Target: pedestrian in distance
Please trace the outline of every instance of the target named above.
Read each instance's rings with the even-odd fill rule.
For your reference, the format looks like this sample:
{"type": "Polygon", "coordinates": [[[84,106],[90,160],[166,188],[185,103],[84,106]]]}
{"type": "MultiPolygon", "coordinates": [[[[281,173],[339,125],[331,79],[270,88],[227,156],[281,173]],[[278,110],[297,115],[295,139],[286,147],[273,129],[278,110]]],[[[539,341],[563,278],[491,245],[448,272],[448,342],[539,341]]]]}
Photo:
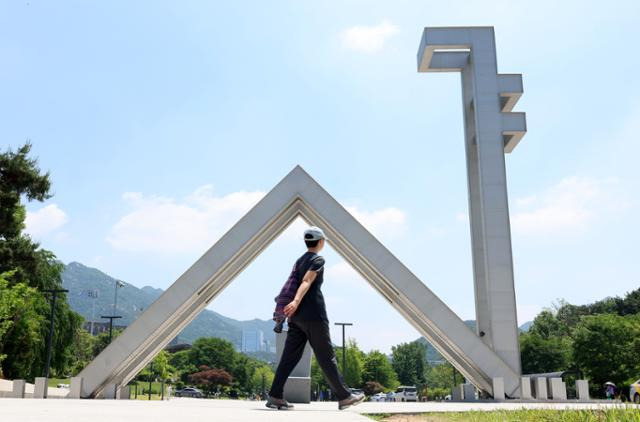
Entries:
{"type": "MultiPolygon", "coordinates": [[[[338,399],[338,408],[342,410],[362,402],[365,398],[365,394],[352,394],[344,382],[338,370],[329,330],[329,322],[322,292],[325,259],[319,255],[325,244],[326,238],[322,229],[314,226],[304,231],[304,240],[307,250],[296,262],[290,277],[283,289],[290,285],[297,285],[293,299],[281,309],[288,322],[288,330],[283,352],[274,377],[267,399],[266,406],[275,409],[290,409],[294,407],[283,398],[284,386],[289,376],[301,358],[308,341],[331,389],[338,399]]],[[[277,303],[276,314],[279,311],[277,303]]]]}

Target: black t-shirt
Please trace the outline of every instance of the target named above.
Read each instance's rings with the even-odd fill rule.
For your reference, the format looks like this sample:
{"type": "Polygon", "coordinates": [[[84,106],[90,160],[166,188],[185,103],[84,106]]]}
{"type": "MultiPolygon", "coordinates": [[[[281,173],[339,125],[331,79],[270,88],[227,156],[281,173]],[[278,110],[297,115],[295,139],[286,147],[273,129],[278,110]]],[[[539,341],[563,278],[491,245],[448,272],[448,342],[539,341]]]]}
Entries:
{"type": "Polygon", "coordinates": [[[324,299],[321,289],[323,281],[324,265],[325,261],[323,257],[311,252],[305,252],[296,262],[296,270],[299,284],[308,270],[316,271],[317,275],[311,286],[301,301],[299,306],[292,318],[293,321],[306,321],[321,320],[328,321],[324,299]]]}

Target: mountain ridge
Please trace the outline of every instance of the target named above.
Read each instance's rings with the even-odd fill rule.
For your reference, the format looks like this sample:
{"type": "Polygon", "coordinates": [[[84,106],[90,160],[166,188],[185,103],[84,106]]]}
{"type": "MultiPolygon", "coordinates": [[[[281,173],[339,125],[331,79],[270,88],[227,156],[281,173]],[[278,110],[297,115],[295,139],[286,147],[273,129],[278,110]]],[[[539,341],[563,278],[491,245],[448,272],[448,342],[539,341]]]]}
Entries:
{"type": "MultiPolygon", "coordinates": [[[[65,265],[62,275],[62,286],[70,291],[67,296],[71,308],[80,314],[87,320],[101,321],[100,316],[113,314],[113,308],[116,279],[96,268],[89,267],[75,261],[65,265]],[[98,291],[95,301],[88,295],[88,291],[98,291]]],[[[262,320],[258,318],[241,321],[227,317],[209,309],[204,309],[178,336],[179,342],[191,343],[200,337],[219,337],[230,341],[240,350],[243,330],[263,330],[264,338],[270,346],[275,344],[275,335],[272,330],[274,323],[270,320],[262,320]]],[[[163,293],[163,289],[147,286],[139,288],[130,283],[119,280],[124,284],[118,291],[116,314],[123,316],[118,325],[129,325],[163,293]]]]}

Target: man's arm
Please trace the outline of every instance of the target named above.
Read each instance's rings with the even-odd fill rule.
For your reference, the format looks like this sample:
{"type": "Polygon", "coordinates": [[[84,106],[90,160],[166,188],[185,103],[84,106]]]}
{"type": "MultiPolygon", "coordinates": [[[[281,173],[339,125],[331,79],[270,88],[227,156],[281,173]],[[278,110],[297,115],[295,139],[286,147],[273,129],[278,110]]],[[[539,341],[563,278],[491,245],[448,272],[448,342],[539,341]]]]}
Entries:
{"type": "Polygon", "coordinates": [[[305,274],[301,283],[292,302],[285,306],[284,312],[287,317],[291,317],[297,309],[302,299],[309,289],[311,285],[315,280],[317,276],[317,271],[308,270],[305,274]]]}

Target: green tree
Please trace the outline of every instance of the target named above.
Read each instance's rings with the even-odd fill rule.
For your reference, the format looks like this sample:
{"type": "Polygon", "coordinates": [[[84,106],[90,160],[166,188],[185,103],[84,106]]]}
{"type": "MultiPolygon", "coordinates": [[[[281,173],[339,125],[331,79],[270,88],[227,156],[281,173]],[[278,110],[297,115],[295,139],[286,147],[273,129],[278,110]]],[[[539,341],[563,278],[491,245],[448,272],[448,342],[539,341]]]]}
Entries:
{"type": "MultiPolygon", "coordinates": [[[[345,382],[348,386],[356,388],[361,386],[363,382],[362,373],[365,355],[359,348],[356,341],[353,339],[348,339],[346,347],[346,363],[345,371],[347,372],[342,374],[345,382]]],[[[337,357],[338,367],[342,372],[343,365],[342,360],[343,358],[342,349],[340,348],[335,351],[337,357]]]]}
{"type": "Polygon", "coordinates": [[[8,281],[16,275],[12,272],[0,273],[0,377],[4,376],[9,377],[13,374],[31,374],[31,367],[44,347],[44,341],[41,335],[41,328],[44,323],[44,317],[36,311],[45,306],[44,299],[39,292],[23,283],[18,283],[10,286],[8,281]],[[22,354],[18,357],[14,356],[4,364],[3,362],[14,347],[22,347],[22,354]]]}
{"type": "Polygon", "coordinates": [[[426,350],[424,345],[417,341],[409,343],[404,343],[392,347],[392,366],[396,373],[400,383],[404,385],[414,385],[419,386],[425,384],[426,350]]]}
{"type": "Polygon", "coordinates": [[[70,375],[77,375],[94,357],[94,347],[95,337],[91,335],[88,331],[82,328],[78,328],[76,335],[74,337],[74,342],[71,349],[73,354],[72,355],[70,368],[70,375]]]}
{"type": "Polygon", "coordinates": [[[372,381],[376,382],[382,385],[385,390],[394,390],[399,385],[397,377],[387,356],[378,350],[373,350],[365,356],[363,366],[363,373],[362,377],[365,382],[372,381]]]}
{"type": "Polygon", "coordinates": [[[253,372],[251,379],[251,392],[258,393],[263,393],[263,387],[265,391],[268,391],[273,381],[274,373],[272,369],[267,365],[259,365],[253,372]]]}
{"type": "MultiPolygon", "coordinates": [[[[105,330],[94,337],[92,346],[93,350],[92,354],[94,358],[102,352],[109,344],[109,331],[105,330]]],[[[112,337],[111,342],[118,336],[122,333],[123,329],[113,329],[112,333],[112,337]]]]}
{"type": "MultiPolygon", "coordinates": [[[[27,235],[23,233],[25,226],[26,211],[21,199],[43,201],[51,197],[49,173],[41,173],[36,159],[29,157],[31,144],[27,143],[15,151],[9,149],[0,155],[0,272],[15,271],[15,275],[9,279],[9,286],[21,283],[38,290],[61,288],[61,274],[63,267],[52,252],[43,249],[27,235]]],[[[42,374],[44,369],[45,351],[44,342],[48,335],[49,306],[43,301],[34,302],[33,310],[40,316],[34,319],[37,323],[41,342],[25,342],[31,333],[20,333],[22,329],[32,330],[33,326],[15,325],[11,335],[3,340],[3,353],[13,357],[4,361],[2,369],[6,377],[31,379],[42,374]]],[[[64,294],[59,297],[54,317],[56,329],[52,344],[51,374],[55,376],[65,376],[70,371],[74,361],[73,345],[79,328],[82,323],[82,317],[71,310],[64,294]]]]}
{"type": "Polygon", "coordinates": [[[312,389],[316,391],[319,390],[327,390],[330,388],[318,363],[314,355],[312,355],[311,368],[311,377],[312,389]]]}
{"type": "Polygon", "coordinates": [[[189,375],[198,371],[198,367],[189,360],[189,350],[183,350],[174,353],[170,355],[169,361],[171,365],[175,368],[177,378],[179,379],[178,388],[180,388],[190,383],[188,377],[189,375]]]}
{"type": "Polygon", "coordinates": [[[640,316],[624,317],[612,314],[602,314],[584,317],[575,329],[573,347],[573,355],[578,368],[588,376],[593,384],[601,386],[608,381],[620,384],[630,380],[640,372],[640,349],[638,341],[640,337],[640,316]]]}
{"type": "Polygon", "coordinates": [[[529,332],[520,334],[520,343],[522,370],[524,374],[531,374],[551,372],[567,370],[572,366],[571,361],[571,349],[572,345],[571,338],[566,336],[556,336],[544,337],[535,332],[529,332]]]}
{"type": "Polygon", "coordinates": [[[451,388],[454,387],[454,372],[456,383],[463,383],[464,378],[449,362],[444,362],[439,364],[427,366],[426,375],[426,383],[429,389],[429,390],[440,389],[445,389],[450,392],[451,388]]]}
{"type": "Polygon", "coordinates": [[[224,369],[232,373],[236,366],[236,352],[232,343],[226,340],[217,338],[199,338],[193,343],[192,348],[188,350],[188,354],[189,362],[198,368],[203,365],[214,368],[224,369]]]}
{"type": "Polygon", "coordinates": [[[535,334],[544,339],[557,336],[563,336],[569,334],[566,323],[564,323],[557,318],[553,311],[549,309],[545,309],[535,317],[533,323],[528,332],[534,334],[535,334]]]}

